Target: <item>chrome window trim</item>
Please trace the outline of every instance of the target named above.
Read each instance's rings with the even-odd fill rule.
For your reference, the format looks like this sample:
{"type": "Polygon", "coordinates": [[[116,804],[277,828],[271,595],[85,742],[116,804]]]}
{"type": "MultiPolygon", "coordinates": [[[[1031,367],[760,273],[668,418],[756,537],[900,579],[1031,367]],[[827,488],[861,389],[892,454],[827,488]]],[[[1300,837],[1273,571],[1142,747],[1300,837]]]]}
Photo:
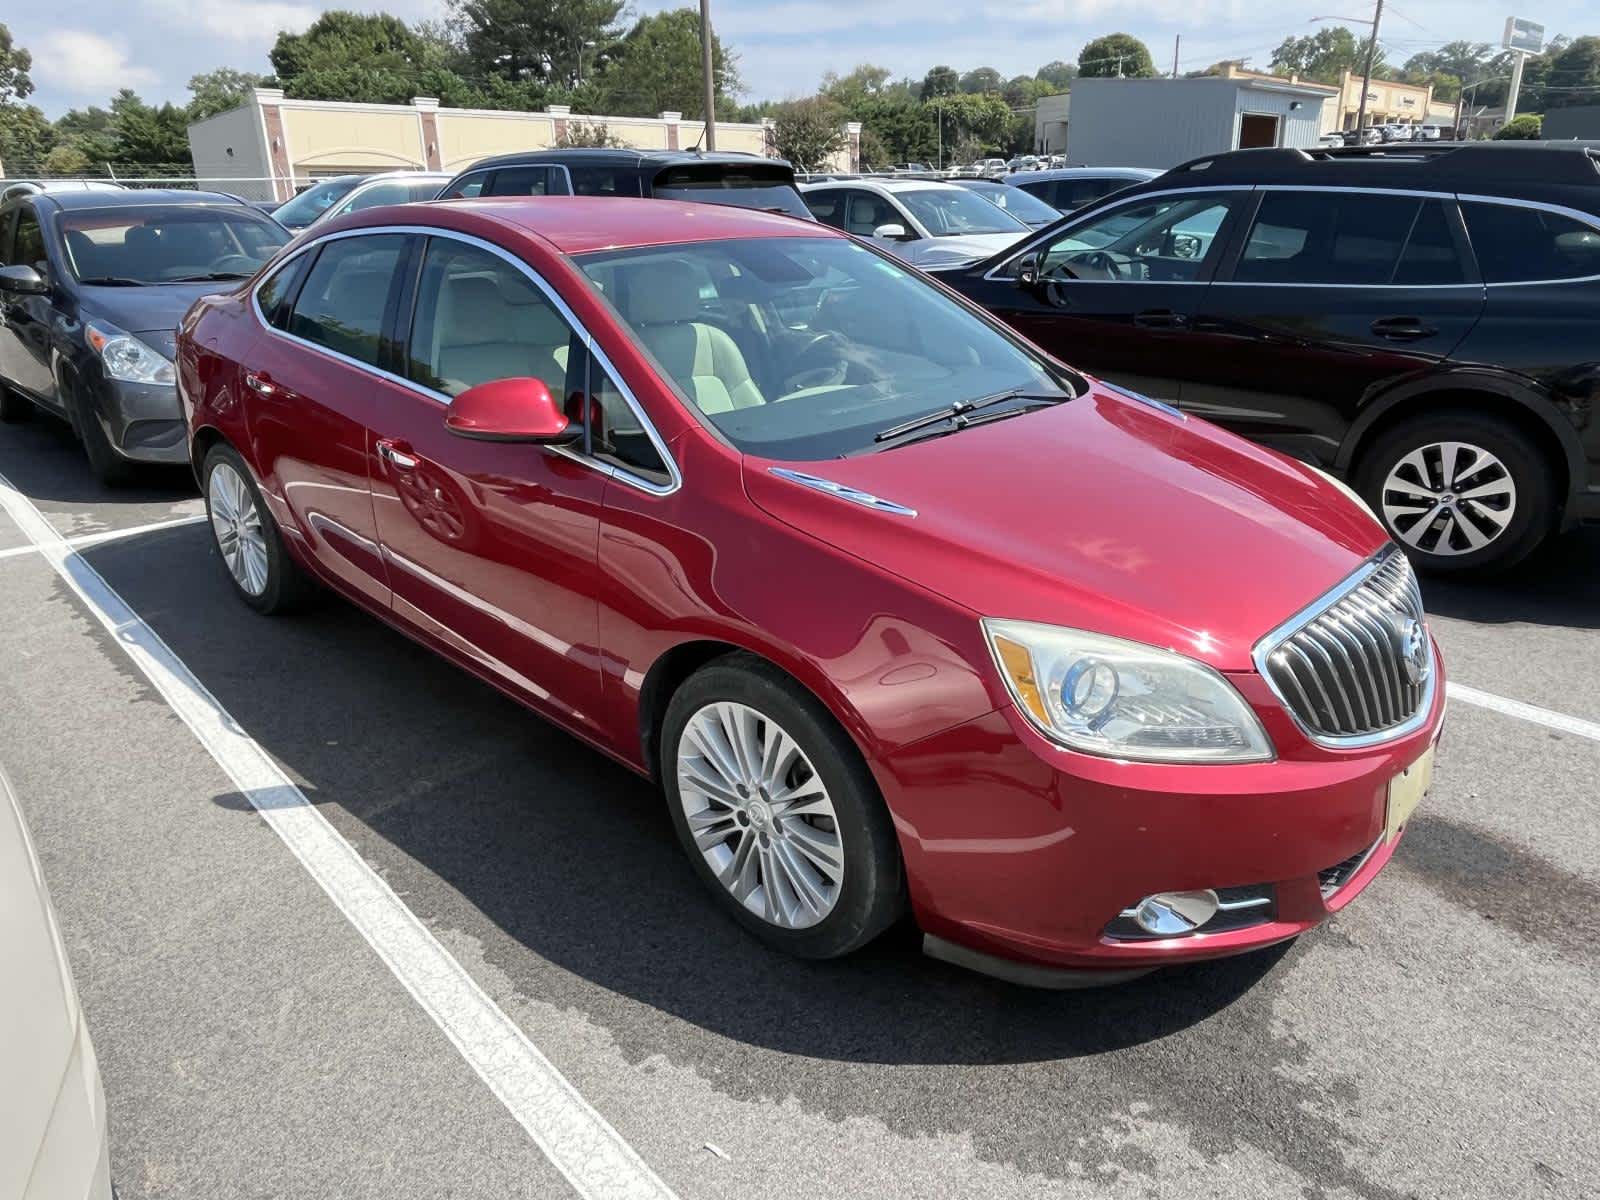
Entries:
{"type": "Polygon", "coordinates": [[[1314,732],[1305,724],[1268,669],[1268,657],[1279,645],[1363,584],[1395,555],[1402,553],[1396,545],[1389,543],[1373,555],[1353,573],[1259,639],[1252,650],[1252,664],[1297,729],[1313,744],[1330,749],[1361,749],[1394,741],[1414,733],[1427,723],[1437,694],[1440,665],[1432,637],[1428,632],[1429,670],[1417,712],[1402,723],[1374,733],[1344,736],[1328,736],[1314,732]]]}
{"type": "Polygon", "coordinates": [[[600,364],[639,422],[669,472],[668,484],[655,483],[616,465],[565,447],[545,448],[654,496],[668,496],[682,487],[683,476],[660,435],[631,390],[591,334],[553,287],[525,262],[507,250],[473,235],[431,226],[383,225],[337,231],[317,236],[286,256],[250,288],[250,307],[265,333],[310,349],[405,388],[448,409],[450,396],[384,369],[279,329],[266,319],[257,299],[260,288],[298,257],[329,242],[355,237],[391,234],[445,238],[480,248],[506,261],[523,274],[549,299],[580,339],[590,358],[600,364]]]}
{"type": "MultiPolygon", "coordinates": [[[[1033,239],[1027,240],[1007,258],[983,277],[987,281],[1005,281],[1009,278],[1000,274],[1017,260],[1079,225],[1101,217],[1126,205],[1166,196],[1181,196],[1204,192],[1249,192],[1255,190],[1254,184],[1219,184],[1212,186],[1165,189],[1142,193],[1122,199],[1076,221],[1069,214],[1067,226],[1050,226],[1033,239]]],[[[1130,283],[1157,282],[1163,286],[1205,286],[1208,281],[1084,280],[1076,280],[1081,283],[1130,283]]]]}

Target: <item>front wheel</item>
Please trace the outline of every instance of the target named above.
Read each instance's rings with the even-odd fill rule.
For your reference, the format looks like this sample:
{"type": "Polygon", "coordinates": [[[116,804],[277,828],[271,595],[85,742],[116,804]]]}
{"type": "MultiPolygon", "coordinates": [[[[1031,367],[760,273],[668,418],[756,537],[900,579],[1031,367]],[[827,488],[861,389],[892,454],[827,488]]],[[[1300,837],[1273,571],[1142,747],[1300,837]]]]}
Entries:
{"type": "Polygon", "coordinates": [[[669,705],[662,736],[662,774],[673,823],[697,873],[729,914],[767,945],[798,957],[822,959],[846,954],[866,944],[893,923],[903,909],[903,871],[892,824],[877,788],[854,746],[824,707],[785,675],[750,655],[730,655],[703,668],[680,688],[669,705]]]}
{"type": "Polygon", "coordinates": [[[229,446],[219,443],[208,452],[203,462],[202,475],[207,514],[214,541],[235,591],[245,603],[259,612],[270,615],[298,608],[314,590],[314,584],[287,552],[272,516],[265,506],[242,458],[229,446]]]}
{"type": "Polygon", "coordinates": [[[1357,477],[1358,491],[1418,568],[1439,572],[1491,572],[1513,567],[1541,543],[1554,524],[1554,503],[1551,466],[1536,444],[1515,425],[1491,414],[1455,409],[1412,418],[1383,433],[1362,457],[1357,477]]]}

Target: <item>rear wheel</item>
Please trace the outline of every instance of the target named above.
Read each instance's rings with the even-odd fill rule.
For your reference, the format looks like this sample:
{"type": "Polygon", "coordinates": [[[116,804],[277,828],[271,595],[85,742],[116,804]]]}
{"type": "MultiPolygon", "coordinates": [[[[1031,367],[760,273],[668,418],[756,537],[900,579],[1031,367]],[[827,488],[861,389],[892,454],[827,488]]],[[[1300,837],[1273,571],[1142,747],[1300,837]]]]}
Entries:
{"type": "Polygon", "coordinates": [[[0,423],[17,423],[31,419],[35,407],[22,394],[8,387],[4,382],[0,382],[0,423]]]}
{"type": "Polygon", "coordinates": [[[1457,409],[1411,418],[1383,433],[1363,456],[1357,478],[1359,492],[1417,566],[1435,572],[1489,572],[1506,569],[1525,558],[1547,535],[1555,522],[1551,466],[1537,445],[1514,424],[1492,415],[1457,409]]]}
{"type": "Polygon", "coordinates": [[[203,466],[203,489],[213,538],[233,587],[246,604],[268,616],[297,608],[314,593],[314,583],[291,558],[242,458],[229,446],[219,443],[207,453],[203,466]]]}
{"type": "Polygon", "coordinates": [[[729,914],[768,946],[800,957],[829,959],[860,948],[894,922],[903,908],[903,873],[893,827],[878,790],[854,746],[824,707],[785,675],[751,655],[731,655],[710,664],[689,679],[672,698],[662,730],[663,780],[674,826],[695,870],[729,914]]]}

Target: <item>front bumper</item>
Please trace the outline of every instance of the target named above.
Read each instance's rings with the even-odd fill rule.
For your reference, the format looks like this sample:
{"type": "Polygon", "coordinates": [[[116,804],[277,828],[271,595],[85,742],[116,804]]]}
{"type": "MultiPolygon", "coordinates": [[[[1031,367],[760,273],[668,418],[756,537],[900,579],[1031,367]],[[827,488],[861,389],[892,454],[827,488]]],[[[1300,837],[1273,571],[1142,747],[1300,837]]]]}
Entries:
{"type": "Polygon", "coordinates": [[[914,911],[934,953],[945,943],[1009,964],[1065,970],[1066,986],[1082,986],[1084,972],[1106,972],[1105,983],[1153,967],[1241,953],[1286,940],[1315,926],[1353,899],[1387,864],[1400,838],[1383,843],[1389,781],[1436,743],[1446,706],[1442,667],[1426,722],[1413,733],[1376,747],[1335,752],[1307,742],[1257,674],[1230,677],[1261,717],[1280,755],[1271,763],[1181,766],[1122,762],[1067,751],[1045,740],[1010,706],[907,747],[880,761],[878,776],[900,836],[914,911]],[[1132,940],[1107,935],[1106,928],[1127,908],[1155,892],[1264,886],[1274,898],[1265,918],[1249,924],[1173,938],[1132,940]],[[1371,849],[1358,868],[1326,896],[1320,874],[1371,849]]]}
{"type": "Polygon", "coordinates": [[[175,385],[131,383],[102,378],[99,384],[101,394],[99,406],[111,445],[124,457],[137,462],[172,464],[188,463],[189,456],[187,428],[175,385]]]}

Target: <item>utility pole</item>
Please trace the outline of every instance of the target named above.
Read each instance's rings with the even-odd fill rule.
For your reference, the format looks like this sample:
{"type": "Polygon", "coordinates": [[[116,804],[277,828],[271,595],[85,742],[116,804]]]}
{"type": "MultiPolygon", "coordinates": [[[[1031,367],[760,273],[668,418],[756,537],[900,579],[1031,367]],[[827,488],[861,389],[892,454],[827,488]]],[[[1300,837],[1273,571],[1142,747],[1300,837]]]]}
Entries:
{"type": "Polygon", "coordinates": [[[1181,44],[1181,34],[1175,36],[1173,64],[1171,77],[1177,80],[1179,73],[1180,50],[1181,44]]]}
{"type": "Polygon", "coordinates": [[[1512,52],[1514,60],[1505,105],[1505,124],[1509,124],[1515,118],[1526,57],[1525,53],[1514,50],[1512,52]]]}
{"type": "Polygon", "coordinates": [[[1377,0],[1374,16],[1371,23],[1372,29],[1365,57],[1356,126],[1357,146],[1363,144],[1363,130],[1365,119],[1367,101],[1383,9],[1383,0],[1377,0]]]}
{"type": "Polygon", "coordinates": [[[715,127],[715,83],[713,65],[713,37],[708,0],[700,0],[703,81],[705,114],[704,129],[705,147],[708,152],[716,149],[715,127]]]}

